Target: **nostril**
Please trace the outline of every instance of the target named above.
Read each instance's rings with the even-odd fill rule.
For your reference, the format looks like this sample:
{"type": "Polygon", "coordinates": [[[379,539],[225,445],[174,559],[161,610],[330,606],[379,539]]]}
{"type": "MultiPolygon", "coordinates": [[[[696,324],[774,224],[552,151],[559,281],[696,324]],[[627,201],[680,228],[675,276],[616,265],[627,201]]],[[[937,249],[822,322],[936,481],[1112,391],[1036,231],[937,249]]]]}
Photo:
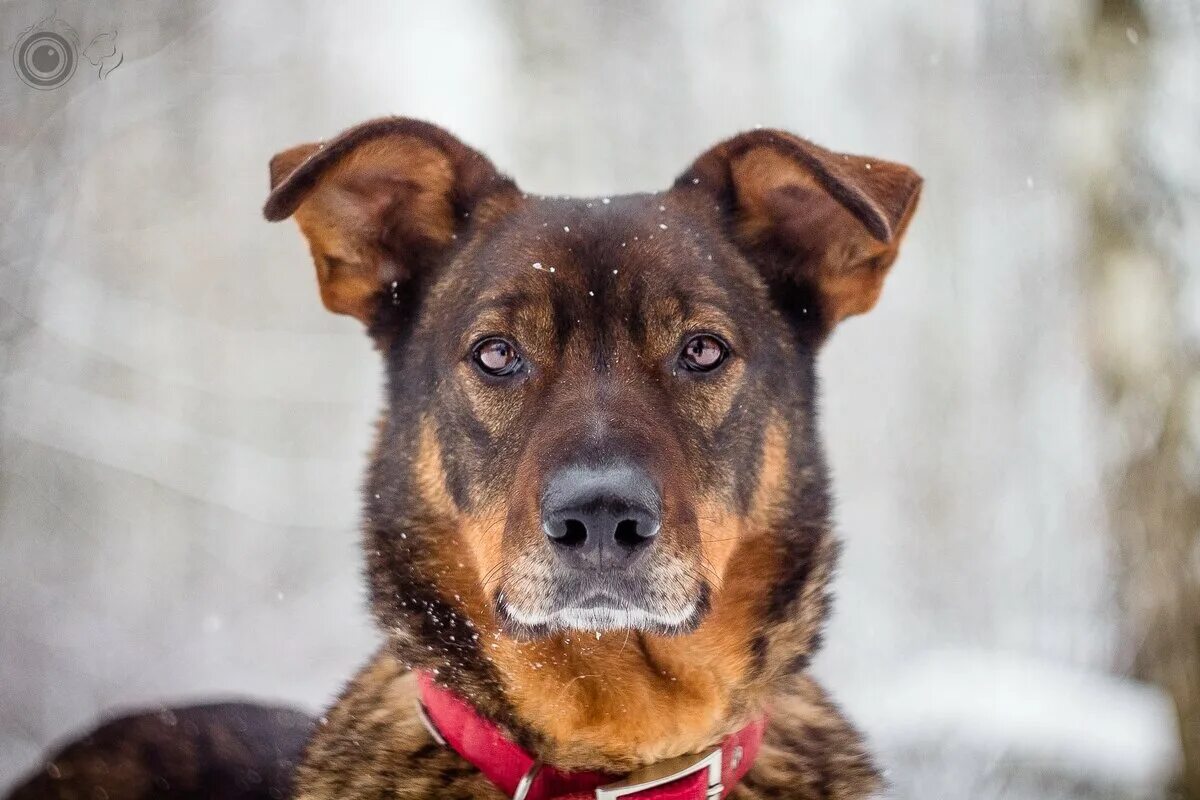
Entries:
{"type": "Polygon", "coordinates": [[[582,521],[575,519],[566,519],[563,525],[562,532],[560,536],[555,537],[557,542],[562,545],[568,547],[576,547],[584,543],[587,537],[587,530],[586,526],[582,521]]]}
{"type": "Polygon", "coordinates": [[[650,531],[641,529],[637,520],[633,519],[625,519],[618,522],[615,532],[615,539],[617,543],[627,549],[631,550],[646,542],[654,533],[650,531]]]}

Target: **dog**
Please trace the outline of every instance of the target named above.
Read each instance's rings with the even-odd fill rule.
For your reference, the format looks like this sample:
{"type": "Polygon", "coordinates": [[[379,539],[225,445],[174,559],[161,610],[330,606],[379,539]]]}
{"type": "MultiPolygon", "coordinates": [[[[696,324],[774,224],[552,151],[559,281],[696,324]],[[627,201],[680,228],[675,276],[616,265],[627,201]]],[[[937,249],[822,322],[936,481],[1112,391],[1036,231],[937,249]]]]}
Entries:
{"type": "Polygon", "coordinates": [[[371,609],[387,641],[349,685],[313,735],[297,775],[297,798],[358,798],[863,798],[881,790],[881,778],[857,732],[806,670],[820,639],[838,545],[832,529],[829,481],[817,425],[817,354],[839,321],[874,307],[917,204],[922,180],[911,168],[887,161],[835,153],[783,131],[758,129],[708,149],[665,192],[582,199],[528,195],[481,154],[439,127],[407,118],[383,118],[350,129],[327,142],[294,146],[271,159],[267,220],[295,219],[311,250],[321,299],[328,310],[358,318],[384,360],[387,398],[365,483],[364,538],[371,609]]]}
{"type": "MultiPolygon", "coordinates": [[[[820,643],[838,545],[832,528],[829,480],[817,424],[817,352],[840,321],[873,308],[919,200],[921,178],[897,162],[834,153],[784,131],[757,129],[705,151],[665,192],[584,199],[529,196],[482,155],[437,126],[406,118],[381,118],[350,129],[326,143],[295,146],[271,159],[267,220],[294,217],[310,246],[323,305],[362,322],[386,367],[386,402],[365,482],[363,532],[371,608],[386,641],[314,729],[293,779],[299,800],[461,799],[746,800],[871,797],[883,784],[860,735],[806,670],[820,643]]],[[[15,798],[154,797],[279,797],[293,785],[292,764],[307,718],[223,707],[123,719],[58,754],[15,798]]]]}

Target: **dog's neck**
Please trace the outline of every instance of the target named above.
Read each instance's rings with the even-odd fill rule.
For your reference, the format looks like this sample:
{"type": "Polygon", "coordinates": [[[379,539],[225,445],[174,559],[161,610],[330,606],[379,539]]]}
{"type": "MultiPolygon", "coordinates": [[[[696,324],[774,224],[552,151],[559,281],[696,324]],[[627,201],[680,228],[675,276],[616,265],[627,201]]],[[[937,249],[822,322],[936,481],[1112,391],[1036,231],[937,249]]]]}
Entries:
{"type": "MultiPolygon", "coordinates": [[[[469,566],[453,561],[433,567],[439,575],[437,584],[414,575],[401,583],[406,589],[384,598],[376,591],[376,610],[387,627],[391,651],[408,667],[425,669],[511,732],[515,740],[544,761],[568,769],[599,769],[618,772],[706,748],[763,713],[773,694],[802,667],[813,652],[826,605],[825,586],[836,548],[827,529],[819,535],[804,542],[802,553],[777,537],[758,537],[738,548],[738,580],[729,580],[714,594],[711,611],[697,630],[685,636],[665,637],[638,631],[563,631],[539,640],[520,641],[503,633],[469,566]]],[[[389,566],[402,572],[415,567],[409,562],[389,566]]]]}

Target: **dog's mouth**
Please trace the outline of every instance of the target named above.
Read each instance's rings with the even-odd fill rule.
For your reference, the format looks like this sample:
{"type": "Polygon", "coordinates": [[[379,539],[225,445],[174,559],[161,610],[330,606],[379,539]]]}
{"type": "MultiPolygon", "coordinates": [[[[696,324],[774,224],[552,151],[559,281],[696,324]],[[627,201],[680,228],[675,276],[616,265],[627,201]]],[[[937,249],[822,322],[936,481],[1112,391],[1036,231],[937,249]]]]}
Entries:
{"type": "Polygon", "coordinates": [[[641,630],[667,634],[687,632],[695,627],[702,605],[699,601],[694,601],[677,610],[652,610],[609,595],[596,595],[585,600],[546,612],[527,611],[507,601],[501,595],[497,604],[499,612],[511,626],[519,627],[524,633],[536,635],[557,630],[575,630],[601,632],[615,630],[641,630]]]}
{"type": "Polygon", "coordinates": [[[562,631],[583,631],[600,633],[608,631],[629,630],[649,632],[661,635],[680,635],[695,630],[709,608],[709,589],[706,583],[693,584],[685,597],[678,586],[672,591],[664,587],[638,586],[594,586],[595,580],[580,582],[574,586],[558,584],[539,597],[502,589],[495,595],[495,610],[504,628],[510,633],[525,638],[538,638],[562,631]]]}

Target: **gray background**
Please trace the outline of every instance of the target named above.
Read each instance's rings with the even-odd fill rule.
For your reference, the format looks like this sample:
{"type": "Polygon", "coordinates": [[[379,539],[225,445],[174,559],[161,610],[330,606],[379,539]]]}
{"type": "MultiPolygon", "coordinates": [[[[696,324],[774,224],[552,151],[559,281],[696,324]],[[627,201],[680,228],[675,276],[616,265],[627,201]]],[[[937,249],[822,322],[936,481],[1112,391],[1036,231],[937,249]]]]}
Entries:
{"type": "Polygon", "coordinates": [[[1196,770],[1200,672],[1200,280],[1194,267],[1200,182],[1200,7],[1182,0],[700,2],[123,3],[3,2],[0,18],[0,476],[0,788],[37,766],[43,748],[113,708],[224,696],[282,699],[316,710],[327,703],[377,641],[365,612],[356,542],[357,485],[380,392],[378,362],[356,322],[321,310],[306,249],[293,226],[262,222],[267,160],[274,152],[389,112],[435,120],[484,151],[532,192],[603,194],[660,188],[712,142],[758,124],[788,128],[835,148],[912,163],[927,179],[924,201],[879,308],[839,329],[822,359],[824,424],[847,545],[834,617],[817,670],[874,740],[900,798],[1164,797],[1182,762],[1181,729],[1196,770]],[[39,93],[16,79],[9,49],[24,29],[53,13],[87,41],[110,30],[125,61],[103,79],[86,59],[66,86],[39,93]]]}

